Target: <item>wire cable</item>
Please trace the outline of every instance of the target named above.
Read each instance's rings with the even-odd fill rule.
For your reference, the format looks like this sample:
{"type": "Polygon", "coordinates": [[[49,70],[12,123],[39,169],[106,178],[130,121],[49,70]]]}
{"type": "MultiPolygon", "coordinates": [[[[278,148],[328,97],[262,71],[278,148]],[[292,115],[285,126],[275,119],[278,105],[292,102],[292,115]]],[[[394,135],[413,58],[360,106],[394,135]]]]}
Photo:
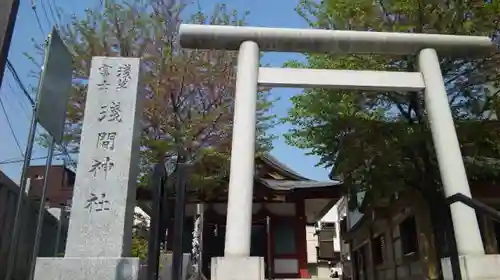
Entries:
{"type": "Polygon", "coordinates": [[[27,97],[30,102],[32,106],[35,106],[35,102],[33,98],[28,92],[28,91],[20,79],[18,74],[12,63],[11,63],[9,59],[7,59],[7,67],[12,74],[14,78],[14,79],[23,92],[23,94],[27,97]]]}
{"type": "Polygon", "coordinates": [[[17,137],[15,134],[12,124],[7,113],[3,102],[0,96],[0,106],[6,118],[7,124],[9,128],[17,146],[20,152],[21,156],[24,156],[21,146],[17,137]]]}
{"type": "MultiPolygon", "coordinates": [[[[7,67],[12,74],[13,76],[15,81],[21,89],[23,93],[28,99],[34,109],[35,103],[35,101],[28,92],[27,88],[24,85],[19,77],[19,76],[13,64],[7,58],[7,67]]],[[[65,147],[61,145],[60,147],[66,155],[68,162],[72,167],[76,167],[76,162],[71,158],[70,154],[65,147]]]]}
{"type": "Polygon", "coordinates": [[[49,18],[49,16],[43,0],[41,0],[40,3],[42,10],[44,14],[46,20],[49,26],[53,26],[54,25],[49,18]]]}
{"type": "Polygon", "coordinates": [[[21,101],[18,97],[17,99],[17,95],[15,95],[15,91],[16,91],[10,82],[9,80],[7,83],[7,84],[9,88],[10,89],[12,94],[13,94],[15,99],[19,105],[21,109],[25,115],[28,119],[31,117],[29,111],[29,109],[27,109],[26,104],[22,102],[21,101]]]}
{"type": "Polygon", "coordinates": [[[48,6],[52,20],[53,20],[57,29],[58,29],[59,25],[60,25],[58,19],[60,18],[58,17],[57,17],[55,12],[53,11],[58,7],[54,8],[51,6],[55,5],[54,6],[56,5],[52,3],[54,2],[50,0],[47,0],[48,4],[48,6]]]}
{"type": "Polygon", "coordinates": [[[32,9],[34,13],[38,26],[43,36],[45,36],[45,33],[42,27],[41,22],[36,9],[36,1],[34,0],[32,0],[32,9]]]}
{"type": "MultiPolygon", "coordinates": [[[[12,164],[16,163],[20,163],[24,161],[24,159],[6,159],[8,160],[0,161],[0,165],[12,164]]],[[[45,159],[49,156],[43,156],[39,157],[33,157],[29,160],[38,160],[45,159]]],[[[63,156],[66,154],[64,153],[58,153],[53,155],[55,156],[53,157],[63,156]]]]}

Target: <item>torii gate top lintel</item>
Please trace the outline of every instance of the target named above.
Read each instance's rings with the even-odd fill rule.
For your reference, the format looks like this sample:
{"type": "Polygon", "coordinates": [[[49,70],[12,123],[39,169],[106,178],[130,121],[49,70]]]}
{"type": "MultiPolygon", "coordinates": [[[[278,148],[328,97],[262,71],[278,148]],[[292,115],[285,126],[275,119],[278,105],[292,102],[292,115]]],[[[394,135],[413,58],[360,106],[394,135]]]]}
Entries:
{"type": "Polygon", "coordinates": [[[413,55],[426,48],[432,48],[442,55],[473,56],[483,56],[495,50],[495,46],[490,38],[486,36],[447,35],[433,34],[403,33],[359,31],[280,28],[211,25],[181,24],[180,29],[180,43],[183,48],[234,50],[238,50],[243,41],[253,41],[258,43],[260,51],[336,53],[413,55]]]}

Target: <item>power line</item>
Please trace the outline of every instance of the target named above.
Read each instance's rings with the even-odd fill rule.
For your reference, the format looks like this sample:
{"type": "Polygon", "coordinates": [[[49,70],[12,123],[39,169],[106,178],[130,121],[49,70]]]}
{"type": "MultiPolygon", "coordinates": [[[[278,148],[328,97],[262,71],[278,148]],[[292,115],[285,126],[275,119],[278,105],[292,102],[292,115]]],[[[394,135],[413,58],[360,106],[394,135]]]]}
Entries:
{"type": "Polygon", "coordinates": [[[12,63],[11,63],[9,59],[7,59],[7,67],[12,74],[14,78],[14,79],[23,92],[23,94],[27,97],[33,107],[35,105],[35,101],[34,100],[28,92],[28,91],[20,79],[18,74],[12,63]]]}
{"type": "Polygon", "coordinates": [[[38,15],[36,11],[36,9],[33,9],[37,23],[40,30],[42,34],[43,36],[45,33],[43,29],[38,15]]]}
{"type": "MultiPolygon", "coordinates": [[[[10,164],[23,162],[25,160],[23,159],[6,159],[8,160],[0,161],[0,165],[10,164]]],[[[45,159],[49,156],[42,156],[40,157],[34,157],[29,160],[36,160],[45,159]]],[[[54,154],[54,157],[61,156],[65,155],[65,153],[57,153],[59,154],[54,154]]]]}
{"type": "Polygon", "coordinates": [[[36,7],[36,0],[32,0],[32,9],[34,13],[38,26],[43,36],[44,34],[45,36],[45,32],[43,30],[40,19],[37,12],[36,7]]]}
{"type": "MultiPolygon", "coordinates": [[[[28,91],[22,82],[18,75],[16,70],[11,62],[7,58],[7,66],[13,76],[15,81],[21,89],[23,93],[28,99],[34,109],[35,104],[35,100],[29,95],[28,91]]],[[[76,165],[74,161],[67,150],[63,145],[60,145],[67,158],[70,165],[76,165]]]]}
{"type": "Polygon", "coordinates": [[[22,102],[21,101],[15,94],[15,92],[14,88],[10,82],[9,80],[7,83],[7,84],[10,89],[12,94],[14,95],[15,99],[19,105],[21,109],[29,120],[30,116],[29,109],[26,108],[26,104],[22,102]]]}
{"type": "Polygon", "coordinates": [[[49,26],[53,26],[54,25],[49,18],[49,16],[46,8],[44,4],[43,0],[40,1],[40,2],[42,9],[43,12],[46,20],[49,25],[49,26]]]}
{"type": "MultiPolygon", "coordinates": [[[[23,92],[23,94],[27,97],[31,104],[33,109],[36,106],[35,101],[31,96],[19,77],[16,70],[11,62],[7,58],[7,66],[14,78],[14,79],[23,92]]],[[[71,157],[67,149],[64,145],[60,145],[60,147],[67,157],[68,163],[73,166],[77,165],[71,157]]],[[[36,12],[36,2],[32,0],[32,7],[34,11],[40,26],[41,28],[40,22],[38,16],[36,12]]],[[[45,12],[46,12],[45,8],[43,7],[45,12]]],[[[46,16],[48,16],[47,13],[46,16]]],[[[50,6],[50,1],[49,4],[50,6]]]]}
{"type": "MultiPolygon", "coordinates": [[[[48,1],[48,5],[50,13],[50,14],[52,18],[55,23],[56,27],[60,26],[59,25],[58,18],[60,17],[56,17],[56,15],[54,11],[57,7],[53,9],[53,5],[51,0],[46,0],[48,1]]],[[[55,4],[54,6],[56,6],[55,4]]]]}
{"type": "Polygon", "coordinates": [[[21,156],[23,156],[23,152],[19,142],[16,136],[12,125],[10,121],[9,117],[7,113],[3,102],[1,98],[0,99],[0,106],[3,112],[4,113],[6,118],[7,124],[12,134],[16,144],[20,152],[21,156]]]}

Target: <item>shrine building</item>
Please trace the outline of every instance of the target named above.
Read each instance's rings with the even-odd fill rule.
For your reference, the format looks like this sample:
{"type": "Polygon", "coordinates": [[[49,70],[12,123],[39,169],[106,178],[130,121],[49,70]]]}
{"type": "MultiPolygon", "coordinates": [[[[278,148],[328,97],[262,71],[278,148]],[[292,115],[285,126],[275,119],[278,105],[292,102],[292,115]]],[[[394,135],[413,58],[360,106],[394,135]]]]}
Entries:
{"type": "MultiPolygon", "coordinates": [[[[331,181],[320,182],[303,177],[280,162],[269,154],[264,154],[256,158],[256,168],[254,186],[253,211],[250,255],[264,257],[266,268],[266,277],[279,278],[310,278],[307,259],[307,249],[306,226],[316,223],[333,207],[341,197],[342,190],[339,182],[331,181]]],[[[225,229],[227,209],[227,187],[223,192],[214,199],[207,201],[203,201],[204,205],[202,257],[203,261],[203,274],[209,278],[211,274],[210,270],[211,258],[224,255],[225,229]]],[[[193,219],[196,215],[196,206],[200,201],[189,195],[189,201],[186,206],[186,217],[184,233],[184,253],[191,253],[193,219]]],[[[138,200],[147,199],[150,194],[138,192],[138,200]]],[[[172,236],[170,233],[167,243],[167,249],[172,246],[172,236]]],[[[168,226],[168,232],[173,232],[173,220],[168,226]]],[[[143,207],[146,212],[148,207],[143,207]]]]}

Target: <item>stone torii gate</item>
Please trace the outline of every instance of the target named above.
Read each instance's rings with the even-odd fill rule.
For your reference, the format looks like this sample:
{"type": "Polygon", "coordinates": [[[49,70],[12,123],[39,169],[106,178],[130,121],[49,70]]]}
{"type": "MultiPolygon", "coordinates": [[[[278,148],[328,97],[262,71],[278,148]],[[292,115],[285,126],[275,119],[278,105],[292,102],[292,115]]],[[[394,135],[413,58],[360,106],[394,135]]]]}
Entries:
{"type": "MultiPolygon", "coordinates": [[[[489,37],[427,34],[348,31],[221,26],[182,24],[180,28],[180,44],[185,48],[231,50],[239,50],[238,58],[234,120],[225,246],[225,256],[212,260],[212,279],[221,280],[264,280],[264,269],[263,258],[249,257],[252,209],[257,86],[310,88],[315,87],[360,90],[424,91],[425,102],[446,197],[460,192],[470,198],[471,194],[440,68],[438,54],[465,56],[470,55],[486,55],[496,49],[489,37]],[[417,55],[419,72],[394,72],[271,68],[259,67],[260,51],[295,52],[321,52],[351,54],[417,55]]],[[[475,210],[459,203],[455,203],[450,206],[463,279],[500,279],[500,257],[496,255],[485,255],[475,210]]],[[[449,259],[442,259],[444,279],[452,279],[449,259]]]]}

